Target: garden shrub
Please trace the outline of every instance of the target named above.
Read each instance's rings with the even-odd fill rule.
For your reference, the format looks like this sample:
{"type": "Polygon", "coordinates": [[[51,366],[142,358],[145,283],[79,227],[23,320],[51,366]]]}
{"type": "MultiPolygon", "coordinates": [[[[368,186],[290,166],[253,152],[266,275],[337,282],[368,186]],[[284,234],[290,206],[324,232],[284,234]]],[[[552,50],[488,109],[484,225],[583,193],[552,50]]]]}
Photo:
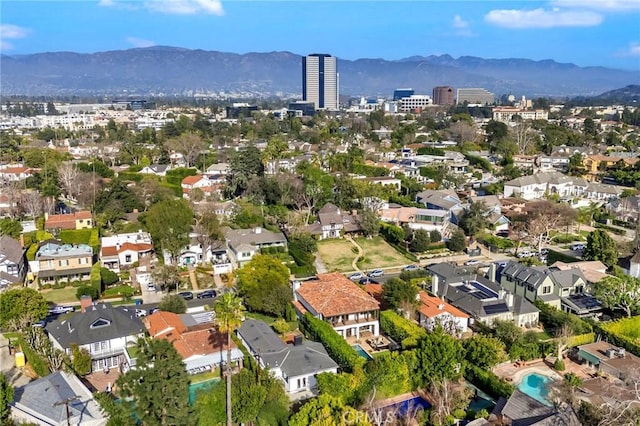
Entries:
{"type": "Polygon", "coordinates": [[[287,333],[289,330],[289,324],[283,319],[277,319],[272,325],[272,327],[276,333],[281,334],[281,335],[287,333]]]}
{"type": "Polygon", "coordinates": [[[464,370],[464,378],[489,395],[497,399],[501,397],[508,398],[514,392],[514,386],[506,381],[501,379],[492,372],[488,370],[482,369],[476,366],[467,364],[466,368],[464,370]]]}
{"type": "Polygon", "coordinates": [[[554,369],[558,371],[564,371],[565,369],[565,365],[564,361],[560,358],[558,358],[554,363],[554,369]]]}
{"type": "Polygon", "coordinates": [[[580,335],[590,333],[594,330],[591,325],[576,315],[562,311],[540,300],[536,300],[534,303],[536,307],[540,310],[539,318],[546,330],[553,332],[561,329],[563,325],[568,325],[574,335],[580,335]]]}
{"type": "Polygon", "coordinates": [[[85,244],[89,245],[93,229],[81,229],[79,230],[61,230],[59,235],[59,239],[64,243],[74,245],[85,244]]]}
{"type": "Polygon", "coordinates": [[[407,349],[417,347],[419,340],[426,335],[426,330],[418,325],[404,318],[392,311],[388,310],[380,312],[380,327],[382,332],[388,335],[394,340],[400,343],[403,349],[407,349]]]}
{"type": "Polygon", "coordinates": [[[26,360],[36,374],[40,377],[44,377],[50,374],[49,368],[45,359],[35,352],[24,339],[21,335],[18,340],[20,347],[25,356],[26,360]]]}

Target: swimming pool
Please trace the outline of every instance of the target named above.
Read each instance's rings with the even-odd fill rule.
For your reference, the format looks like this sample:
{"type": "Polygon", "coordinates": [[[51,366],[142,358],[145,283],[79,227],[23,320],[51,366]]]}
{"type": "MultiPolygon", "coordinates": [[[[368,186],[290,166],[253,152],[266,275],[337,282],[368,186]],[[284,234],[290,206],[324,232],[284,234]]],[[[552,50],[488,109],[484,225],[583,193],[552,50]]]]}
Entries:
{"type": "Polygon", "coordinates": [[[551,404],[547,397],[549,393],[549,385],[552,379],[538,373],[531,373],[524,376],[521,381],[517,386],[519,390],[533,398],[547,405],[551,404]]]}
{"type": "Polygon", "coordinates": [[[371,360],[374,358],[369,354],[358,344],[354,345],[352,347],[359,355],[367,360],[371,360]]]}
{"type": "Polygon", "coordinates": [[[219,378],[214,378],[209,380],[203,381],[196,383],[190,384],[189,389],[189,402],[192,406],[196,399],[198,391],[205,391],[209,389],[216,383],[221,380],[219,378]]]}
{"type": "Polygon", "coordinates": [[[385,409],[388,409],[397,414],[397,417],[403,417],[409,414],[411,415],[416,413],[418,411],[423,411],[432,408],[430,404],[420,396],[416,396],[406,400],[397,402],[385,407],[385,409]]]}

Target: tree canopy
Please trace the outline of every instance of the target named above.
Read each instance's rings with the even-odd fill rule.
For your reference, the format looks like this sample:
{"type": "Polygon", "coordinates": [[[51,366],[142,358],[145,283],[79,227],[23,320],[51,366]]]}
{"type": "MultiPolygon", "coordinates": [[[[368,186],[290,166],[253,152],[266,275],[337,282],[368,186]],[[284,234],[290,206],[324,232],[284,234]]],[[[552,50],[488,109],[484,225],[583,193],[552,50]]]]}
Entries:
{"type": "Polygon", "coordinates": [[[122,398],[122,403],[128,405],[131,412],[145,425],[181,425],[194,424],[194,413],[189,403],[189,379],[182,358],[170,342],[164,339],[139,339],[137,346],[138,351],[137,366],[118,378],[116,383],[122,398]]]}
{"type": "Polygon", "coordinates": [[[278,259],[269,255],[256,254],[247,264],[237,271],[238,287],[240,294],[244,299],[247,306],[250,310],[261,312],[280,317],[284,317],[287,305],[289,305],[292,299],[292,293],[289,284],[289,269],[278,259]]]}
{"type": "Polygon", "coordinates": [[[155,241],[160,243],[161,247],[167,251],[174,262],[181,249],[187,245],[189,241],[188,235],[190,231],[194,215],[187,201],[183,199],[167,199],[159,202],[151,206],[148,211],[140,219],[146,226],[155,241]]]}
{"type": "Polygon", "coordinates": [[[17,289],[10,289],[0,293],[0,325],[3,329],[20,330],[32,323],[44,319],[48,314],[48,303],[40,293],[30,288],[21,288],[17,289]]]}
{"type": "Polygon", "coordinates": [[[411,314],[416,303],[416,297],[418,293],[418,289],[416,285],[410,282],[405,281],[399,278],[392,278],[382,285],[383,291],[383,298],[393,310],[402,310],[409,314],[411,314]]]}
{"type": "Polygon", "coordinates": [[[640,279],[631,276],[617,270],[615,276],[608,276],[598,282],[594,286],[594,296],[603,303],[604,306],[613,310],[618,309],[623,310],[628,317],[640,311],[640,279]]]}
{"type": "Polygon", "coordinates": [[[344,404],[340,399],[327,395],[322,395],[311,400],[301,407],[299,411],[292,416],[289,422],[289,426],[336,426],[346,424],[357,426],[370,426],[371,424],[364,413],[360,412],[353,408],[344,404]]]}
{"type": "Polygon", "coordinates": [[[185,300],[181,296],[177,294],[168,294],[163,297],[161,301],[158,305],[158,309],[162,311],[171,312],[177,314],[184,314],[187,308],[187,304],[185,300]]]}
{"type": "Polygon", "coordinates": [[[617,264],[618,258],[616,243],[610,236],[607,231],[601,229],[597,229],[591,232],[587,238],[587,243],[583,253],[583,260],[598,260],[610,268],[617,264]]]}

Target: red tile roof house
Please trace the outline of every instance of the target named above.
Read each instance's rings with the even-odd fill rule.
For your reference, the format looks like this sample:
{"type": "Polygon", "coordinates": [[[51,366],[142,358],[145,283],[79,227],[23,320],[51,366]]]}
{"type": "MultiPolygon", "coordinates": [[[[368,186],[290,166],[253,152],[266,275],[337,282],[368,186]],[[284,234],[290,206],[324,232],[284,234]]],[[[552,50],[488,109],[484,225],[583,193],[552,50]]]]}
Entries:
{"type": "Polygon", "coordinates": [[[188,176],[183,179],[181,183],[182,190],[183,194],[183,198],[189,199],[189,195],[191,191],[195,189],[199,189],[203,192],[205,196],[211,196],[215,192],[220,189],[218,184],[209,180],[206,176],[202,175],[196,175],[194,176],[188,176]]]}
{"type": "Polygon", "coordinates": [[[88,211],[79,211],[71,214],[61,214],[51,215],[45,214],[45,230],[70,230],[89,229],[93,228],[93,222],[92,213],[88,211]]]}
{"type": "Polygon", "coordinates": [[[466,314],[454,306],[435,296],[431,296],[423,291],[419,291],[419,297],[420,305],[418,309],[418,321],[421,326],[431,331],[438,325],[442,326],[446,332],[454,335],[458,335],[467,332],[470,316],[466,314]]]}
{"type": "Polygon", "coordinates": [[[294,306],[299,314],[303,315],[307,312],[330,323],[339,334],[344,337],[355,337],[359,339],[363,333],[370,333],[374,336],[379,336],[379,302],[341,273],[317,274],[317,280],[294,283],[294,306]]]}
{"type": "MultiPolygon", "coordinates": [[[[181,356],[188,372],[193,375],[202,371],[209,370],[222,362],[226,362],[227,354],[227,340],[225,335],[218,332],[211,323],[203,323],[199,324],[188,314],[179,315],[170,312],[158,311],[144,318],[143,322],[150,336],[155,339],[165,339],[170,342],[181,356]]],[[[232,340],[231,345],[231,362],[242,360],[243,355],[232,340]]]]}

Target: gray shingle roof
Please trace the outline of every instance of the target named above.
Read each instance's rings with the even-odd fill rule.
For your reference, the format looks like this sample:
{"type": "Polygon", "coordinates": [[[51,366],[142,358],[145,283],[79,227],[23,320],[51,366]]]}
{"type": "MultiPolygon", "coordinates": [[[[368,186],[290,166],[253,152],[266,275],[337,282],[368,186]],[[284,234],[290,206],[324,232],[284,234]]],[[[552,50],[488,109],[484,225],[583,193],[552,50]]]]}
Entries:
{"type": "Polygon", "coordinates": [[[53,337],[65,348],[69,348],[72,343],[82,345],[130,336],[135,336],[145,332],[145,327],[135,313],[135,309],[123,307],[113,307],[109,304],[101,303],[87,308],[85,312],[76,312],[69,318],[59,318],[46,326],[46,331],[53,337]],[[99,319],[107,320],[110,324],[106,326],[90,328],[99,319]]]}
{"type": "Polygon", "coordinates": [[[548,406],[527,395],[517,388],[506,402],[499,402],[494,409],[493,414],[505,416],[511,420],[511,426],[556,426],[562,424],[580,424],[572,409],[566,406],[558,409],[552,406],[548,406]],[[572,421],[566,422],[570,419],[572,421]]]}
{"type": "Polygon", "coordinates": [[[24,251],[19,241],[7,235],[2,235],[0,238],[0,255],[5,257],[12,262],[18,264],[23,260],[24,251]]]}
{"type": "Polygon", "coordinates": [[[22,387],[16,388],[13,405],[16,409],[45,422],[52,425],[67,425],[66,406],[60,402],[70,398],[79,397],[79,399],[69,402],[70,424],[79,425],[99,425],[106,424],[106,420],[99,405],[92,397],[91,393],[80,381],[77,377],[68,373],[56,372],[29,383],[22,387]]]}
{"type": "Polygon", "coordinates": [[[250,347],[251,352],[259,355],[266,366],[280,368],[286,377],[293,377],[338,368],[337,364],[331,359],[321,343],[309,341],[304,341],[298,345],[285,344],[267,324],[261,321],[253,320],[246,320],[237,332],[250,347]]]}
{"type": "Polygon", "coordinates": [[[262,228],[248,229],[239,229],[223,228],[223,232],[227,241],[231,247],[237,247],[243,244],[248,244],[254,246],[258,246],[267,244],[286,243],[286,238],[282,232],[272,232],[262,228]]]}

